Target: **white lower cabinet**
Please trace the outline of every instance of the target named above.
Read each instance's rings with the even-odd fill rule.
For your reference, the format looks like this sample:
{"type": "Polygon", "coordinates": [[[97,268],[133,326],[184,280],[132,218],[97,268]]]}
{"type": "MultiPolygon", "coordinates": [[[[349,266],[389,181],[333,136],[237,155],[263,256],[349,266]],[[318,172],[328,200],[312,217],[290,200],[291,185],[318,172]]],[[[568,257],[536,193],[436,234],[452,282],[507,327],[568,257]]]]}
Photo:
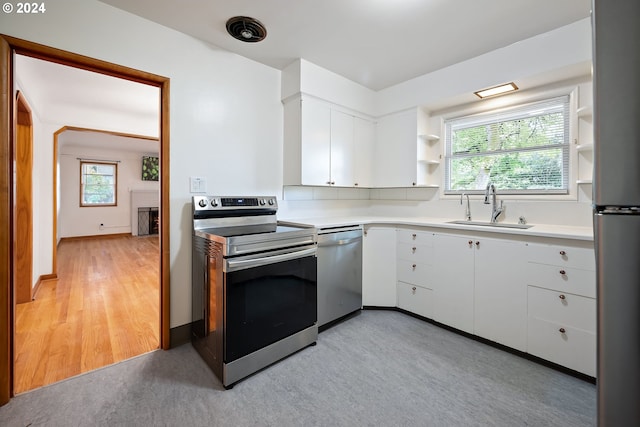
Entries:
{"type": "Polygon", "coordinates": [[[596,298],[594,252],[592,248],[575,247],[570,245],[553,245],[531,244],[528,249],[527,288],[527,351],[531,354],[591,376],[596,376],[596,298]]]}
{"type": "Polygon", "coordinates": [[[363,252],[363,305],[389,307],[394,306],[458,329],[592,376],[596,375],[596,298],[594,253],[591,242],[552,240],[553,244],[533,243],[517,238],[487,238],[488,233],[474,234],[448,234],[418,229],[371,226],[365,228],[363,252]]]}
{"type": "Polygon", "coordinates": [[[397,307],[427,318],[433,318],[433,295],[430,286],[432,279],[433,233],[410,229],[397,229],[396,264],[397,292],[397,307]]]}
{"type": "Polygon", "coordinates": [[[456,328],[522,351],[526,350],[526,288],[522,273],[525,264],[524,251],[524,243],[500,239],[495,239],[470,235],[457,235],[435,234],[434,239],[434,277],[433,289],[435,302],[434,319],[440,322],[456,328]]]}
{"type": "Polygon", "coordinates": [[[569,294],[564,294],[550,290],[529,286],[528,299],[528,352],[542,358],[595,377],[596,362],[595,299],[569,294]]]}
{"type": "Polygon", "coordinates": [[[527,301],[526,284],[523,272],[526,265],[525,244],[522,242],[485,238],[475,240],[479,242],[475,247],[475,263],[474,334],[521,351],[526,351],[527,301]]]}
{"type": "Polygon", "coordinates": [[[398,281],[397,284],[397,307],[427,318],[433,318],[433,297],[432,290],[415,284],[398,281]]]}
{"type": "Polygon", "coordinates": [[[435,304],[434,309],[434,320],[469,333],[473,333],[474,301],[474,242],[473,237],[441,234],[435,234],[433,242],[434,247],[433,266],[433,287],[435,304]]]}
{"type": "Polygon", "coordinates": [[[390,307],[395,307],[397,303],[396,290],[396,233],[395,228],[373,226],[364,228],[363,245],[363,306],[390,307]]]}

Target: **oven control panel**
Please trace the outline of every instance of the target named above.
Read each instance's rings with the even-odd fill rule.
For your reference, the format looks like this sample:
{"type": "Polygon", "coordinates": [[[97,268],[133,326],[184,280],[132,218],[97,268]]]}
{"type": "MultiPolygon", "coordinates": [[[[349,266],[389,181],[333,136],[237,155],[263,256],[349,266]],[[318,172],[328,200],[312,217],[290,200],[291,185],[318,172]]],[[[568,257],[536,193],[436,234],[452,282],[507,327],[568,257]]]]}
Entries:
{"type": "Polygon", "coordinates": [[[193,207],[194,211],[209,211],[214,210],[218,211],[231,210],[262,210],[266,209],[271,210],[277,210],[277,200],[275,196],[238,197],[216,196],[193,196],[193,207]]]}

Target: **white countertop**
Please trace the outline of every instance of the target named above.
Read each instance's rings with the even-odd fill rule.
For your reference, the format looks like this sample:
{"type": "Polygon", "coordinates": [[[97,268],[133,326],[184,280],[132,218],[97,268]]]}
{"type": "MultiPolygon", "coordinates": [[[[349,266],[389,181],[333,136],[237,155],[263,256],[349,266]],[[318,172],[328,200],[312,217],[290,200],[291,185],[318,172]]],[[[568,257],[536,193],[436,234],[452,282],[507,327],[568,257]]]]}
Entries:
{"type": "Polygon", "coordinates": [[[366,225],[375,224],[405,226],[431,227],[463,231],[484,232],[517,235],[593,241],[593,229],[589,227],[580,227],[559,225],[537,224],[528,224],[533,226],[525,229],[458,224],[448,223],[453,220],[449,218],[423,217],[387,217],[365,216],[343,216],[337,217],[295,218],[280,218],[280,222],[300,226],[312,226],[320,229],[325,228],[352,225],[366,225]]]}

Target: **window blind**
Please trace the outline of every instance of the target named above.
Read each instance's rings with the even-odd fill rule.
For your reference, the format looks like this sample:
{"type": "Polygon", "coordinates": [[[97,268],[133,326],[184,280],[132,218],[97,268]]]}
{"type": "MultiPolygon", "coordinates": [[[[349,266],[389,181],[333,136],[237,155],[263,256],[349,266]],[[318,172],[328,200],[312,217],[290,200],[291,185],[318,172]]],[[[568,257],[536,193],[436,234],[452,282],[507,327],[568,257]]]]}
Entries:
{"type": "Polygon", "coordinates": [[[483,191],[490,180],[502,194],[568,193],[569,157],[569,95],[494,112],[445,120],[446,145],[445,154],[445,194],[473,193],[483,191]]]}

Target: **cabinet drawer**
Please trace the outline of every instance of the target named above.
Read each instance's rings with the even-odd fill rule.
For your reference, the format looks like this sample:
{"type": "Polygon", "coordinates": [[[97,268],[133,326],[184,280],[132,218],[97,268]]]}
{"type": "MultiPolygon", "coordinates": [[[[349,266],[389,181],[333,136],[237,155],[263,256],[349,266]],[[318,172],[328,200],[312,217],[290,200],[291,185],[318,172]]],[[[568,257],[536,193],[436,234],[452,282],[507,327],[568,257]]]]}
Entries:
{"type": "Polygon", "coordinates": [[[530,318],[537,318],[557,324],[564,328],[571,327],[594,333],[596,332],[596,303],[595,299],[529,286],[528,289],[528,313],[530,318]]]}
{"type": "Polygon", "coordinates": [[[430,246],[421,244],[413,243],[406,243],[399,242],[397,245],[397,249],[396,254],[398,259],[402,259],[414,262],[420,262],[430,264],[430,260],[432,256],[432,252],[433,248],[430,246]]]}
{"type": "Polygon", "coordinates": [[[397,284],[398,306],[400,308],[427,318],[433,318],[433,299],[432,290],[427,288],[399,281],[397,284]]]}
{"type": "Polygon", "coordinates": [[[556,323],[537,318],[529,317],[528,322],[528,336],[527,351],[531,354],[591,376],[595,376],[596,370],[596,333],[568,326],[563,326],[556,323]],[[564,328],[564,333],[560,332],[560,328],[564,328]]]}
{"type": "Polygon", "coordinates": [[[433,234],[428,232],[424,232],[413,230],[401,229],[397,229],[397,241],[402,243],[417,244],[432,246],[433,244],[432,242],[433,234]]]}
{"type": "Polygon", "coordinates": [[[592,298],[596,298],[596,276],[595,271],[570,268],[529,262],[527,265],[527,273],[526,280],[527,284],[554,290],[560,292],[565,292],[592,298]]]}
{"type": "Polygon", "coordinates": [[[595,271],[595,253],[593,248],[580,248],[569,246],[554,245],[534,244],[528,244],[528,260],[536,263],[554,265],[595,271]]]}
{"type": "Polygon", "coordinates": [[[424,263],[414,262],[408,260],[398,259],[396,265],[397,280],[413,284],[429,287],[429,269],[428,265],[424,263]]]}

